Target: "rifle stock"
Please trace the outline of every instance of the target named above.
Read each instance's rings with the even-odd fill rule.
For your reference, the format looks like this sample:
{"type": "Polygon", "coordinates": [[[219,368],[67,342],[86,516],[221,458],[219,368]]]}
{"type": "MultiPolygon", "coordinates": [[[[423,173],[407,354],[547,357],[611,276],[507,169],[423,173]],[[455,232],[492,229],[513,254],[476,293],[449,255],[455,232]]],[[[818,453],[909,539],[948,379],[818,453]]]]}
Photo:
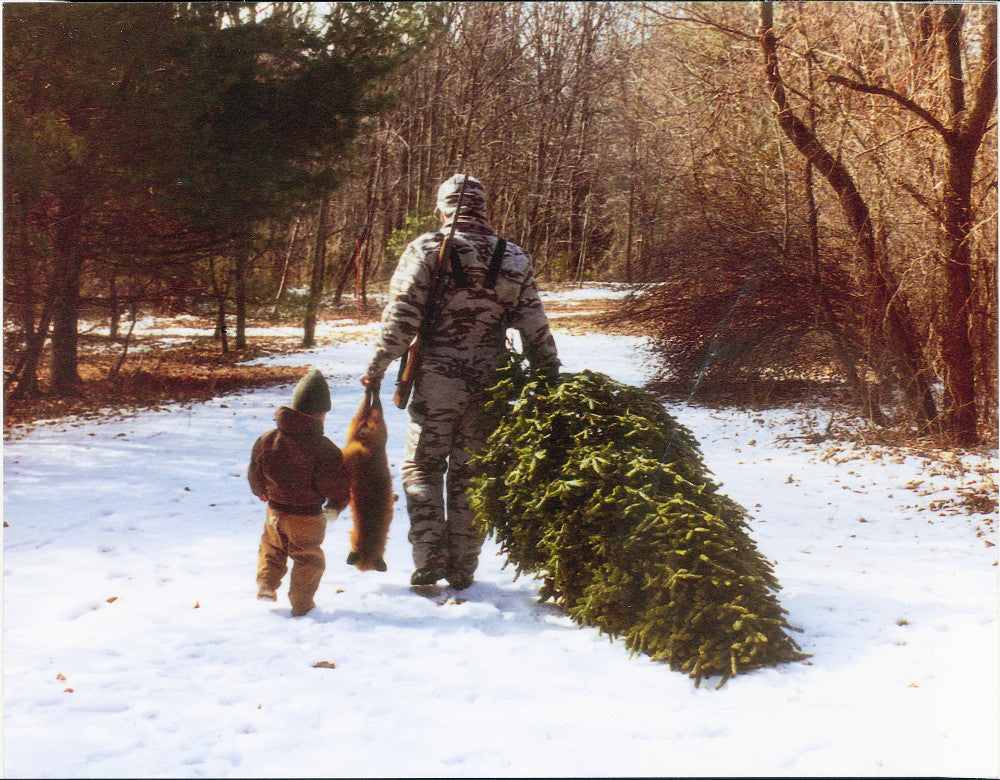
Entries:
{"type": "Polygon", "coordinates": [[[416,376],[416,372],[414,366],[419,365],[422,344],[419,332],[409,346],[401,361],[396,387],[393,397],[394,404],[401,409],[405,409],[408,403],[416,376]]]}
{"type": "Polygon", "coordinates": [[[402,358],[393,399],[394,404],[401,409],[406,409],[422,358],[423,347],[433,330],[441,271],[448,256],[458,221],[462,199],[469,179],[467,173],[461,186],[456,204],[455,213],[447,236],[443,239],[432,275],[423,319],[420,328],[402,358]]]}

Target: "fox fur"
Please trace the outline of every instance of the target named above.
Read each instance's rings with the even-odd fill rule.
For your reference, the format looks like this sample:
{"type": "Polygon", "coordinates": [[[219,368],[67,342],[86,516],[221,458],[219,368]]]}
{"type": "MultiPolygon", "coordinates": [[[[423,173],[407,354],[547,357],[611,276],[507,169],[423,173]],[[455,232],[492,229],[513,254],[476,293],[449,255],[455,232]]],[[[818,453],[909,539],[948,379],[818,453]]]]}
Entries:
{"type": "Polygon", "coordinates": [[[384,556],[389,528],[392,519],[394,498],[386,450],[388,433],[377,388],[370,395],[371,403],[366,399],[348,426],[346,444],[343,450],[344,459],[350,473],[350,505],[353,518],[353,527],[350,533],[351,550],[346,562],[362,571],[387,571],[384,556]]]}

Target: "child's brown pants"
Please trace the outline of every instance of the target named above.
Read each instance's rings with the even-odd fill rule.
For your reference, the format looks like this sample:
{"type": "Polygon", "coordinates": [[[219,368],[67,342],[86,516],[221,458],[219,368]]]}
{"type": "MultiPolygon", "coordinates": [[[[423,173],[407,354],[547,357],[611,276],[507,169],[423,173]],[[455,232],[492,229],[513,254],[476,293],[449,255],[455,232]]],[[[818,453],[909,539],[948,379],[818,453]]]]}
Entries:
{"type": "Polygon", "coordinates": [[[297,515],[267,507],[267,518],[259,549],[257,575],[257,582],[260,587],[276,590],[288,568],[287,559],[291,558],[293,562],[289,586],[289,597],[292,607],[293,614],[306,614],[314,605],[313,598],[325,569],[325,557],[320,545],[325,539],[326,521],[324,515],[297,515]]]}

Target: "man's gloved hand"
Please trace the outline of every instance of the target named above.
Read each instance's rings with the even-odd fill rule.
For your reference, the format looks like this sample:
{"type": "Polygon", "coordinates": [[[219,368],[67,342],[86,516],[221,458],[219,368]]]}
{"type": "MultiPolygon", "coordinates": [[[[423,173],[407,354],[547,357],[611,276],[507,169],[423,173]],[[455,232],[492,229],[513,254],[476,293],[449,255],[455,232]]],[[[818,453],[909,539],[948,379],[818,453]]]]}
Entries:
{"type": "Polygon", "coordinates": [[[337,507],[328,501],[323,508],[323,513],[326,520],[331,523],[334,522],[338,519],[343,507],[337,507]]]}

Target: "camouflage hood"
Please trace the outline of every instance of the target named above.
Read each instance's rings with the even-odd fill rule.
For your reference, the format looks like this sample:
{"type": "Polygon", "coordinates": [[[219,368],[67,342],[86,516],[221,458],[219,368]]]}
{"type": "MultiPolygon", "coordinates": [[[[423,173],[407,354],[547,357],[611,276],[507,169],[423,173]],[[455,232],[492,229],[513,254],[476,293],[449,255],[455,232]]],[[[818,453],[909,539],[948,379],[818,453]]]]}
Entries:
{"type": "Polygon", "coordinates": [[[437,195],[437,209],[444,218],[444,227],[448,227],[457,218],[459,225],[464,229],[472,229],[487,233],[494,233],[488,218],[487,198],[485,189],[482,183],[474,177],[468,176],[468,182],[462,195],[462,201],[459,205],[458,199],[466,174],[456,174],[440,185],[437,195]]]}

